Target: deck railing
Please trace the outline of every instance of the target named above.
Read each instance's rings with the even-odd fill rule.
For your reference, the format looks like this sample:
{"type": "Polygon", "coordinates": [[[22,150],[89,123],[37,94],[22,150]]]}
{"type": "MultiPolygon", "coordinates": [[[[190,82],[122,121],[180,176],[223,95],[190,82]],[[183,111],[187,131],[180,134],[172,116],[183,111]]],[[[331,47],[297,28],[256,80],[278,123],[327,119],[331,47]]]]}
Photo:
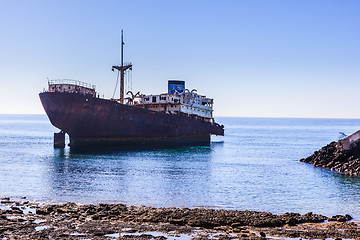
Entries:
{"type": "Polygon", "coordinates": [[[93,89],[95,90],[96,86],[94,85],[89,84],[81,81],[69,79],[55,79],[53,80],[48,80],[48,85],[59,84],[69,84],[83,87],[93,89]]]}

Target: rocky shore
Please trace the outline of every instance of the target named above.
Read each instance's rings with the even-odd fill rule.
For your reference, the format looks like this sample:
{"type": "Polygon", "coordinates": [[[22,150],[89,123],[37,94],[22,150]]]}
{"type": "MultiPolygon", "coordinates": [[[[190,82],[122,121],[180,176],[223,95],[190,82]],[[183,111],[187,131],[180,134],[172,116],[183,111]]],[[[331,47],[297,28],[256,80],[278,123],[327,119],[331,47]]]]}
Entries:
{"type": "Polygon", "coordinates": [[[309,213],[303,215],[296,213],[285,213],[281,215],[277,215],[267,212],[224,210],[218,210],[198,208],[191,209],[187,208],[159,208],[140,206],[129,206],[121,204],[78,204],[74,203],[56,204],[50,204],[26,201],[25,199],[15,201],[8,198],[1,198],[0,205],[0,239],[211,239],[258,239],[291,237],[313,239],[337,238],[360,239],[360,223],[348,221],[352,219],[350,215],[339,215],[330,217],[309,213]]]}
{"type": "Polygon", "coordinates": [[[315,152],[310,156],[306,158],[300,160],[300,161],[312,164],[317,167],[326,168],[346,175],[360,177],[360,131],[359,131],[343,139],[336,142],[332,142],[326,146],[315,152]]]}

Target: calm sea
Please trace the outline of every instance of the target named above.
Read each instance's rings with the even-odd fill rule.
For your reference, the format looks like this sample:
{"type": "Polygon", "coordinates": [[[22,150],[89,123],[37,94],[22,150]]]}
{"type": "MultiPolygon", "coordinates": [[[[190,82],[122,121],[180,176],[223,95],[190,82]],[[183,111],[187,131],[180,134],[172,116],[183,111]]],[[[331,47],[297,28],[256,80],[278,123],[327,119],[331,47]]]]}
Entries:
{"type": "Polygon", "coordinates": [[[19,197],[25,196],[29,199],[52,202],[65,202],[69,201],[85,203],[110,202],[154,206],[203,207],[245,210],[269,211],[275,213],[293,212],[306,213],[310,211],[328,216],[336,214],[350,214],[360,221],[360,179],[342,176],[336,173],[314,167],[309,164],[298,162],[299,159],[308,156],[321,147],[339,138],[339,131],[349,134],[360,129],[360,119],[296,119],[274,118],[217,118],[218,122],[225,125],[226,133],[224,137],[214,138],[210,147],[190,147],[168,150],[140,150],[107,152],[86,154],[82,153],[73,153],[68,147],[63,150],[53,149],[53,133],[58,131],[50,123],[45,115],[0,115],[0,196],[19,197]]]}

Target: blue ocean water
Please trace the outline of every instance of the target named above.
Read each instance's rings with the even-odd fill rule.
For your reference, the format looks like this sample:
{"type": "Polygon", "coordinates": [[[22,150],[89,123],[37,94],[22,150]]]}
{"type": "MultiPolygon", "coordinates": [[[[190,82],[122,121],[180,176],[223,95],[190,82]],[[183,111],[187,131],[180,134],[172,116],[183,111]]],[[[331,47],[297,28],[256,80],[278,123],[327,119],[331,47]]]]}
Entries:
{"type": "Polygon", "coordinates": [[[203,207],[246,210],[269,211],[273,213],[298,212],[303,214],[311,211],[329,216],[337,214],[349,214],[360,221],[360,179],[348,177],[298,161],[339,137],[339,132],[350,134],[360,129],[360,119],[297,119],[275,118],[217,118],[217,122],[225,125],[225,137],[214,137],[210,147],[189,147],[177,149],[116,151],[86,154],[73,152],[67,147],[63,150],[53,148],[53,133],[59,131],[50,124],[46,115],[0,115],[0,196],[18,197],[25,196],[31,200],[54,202],[65,202],[69,201],[85,203],[110,202],[150,206],[203,207]]]}

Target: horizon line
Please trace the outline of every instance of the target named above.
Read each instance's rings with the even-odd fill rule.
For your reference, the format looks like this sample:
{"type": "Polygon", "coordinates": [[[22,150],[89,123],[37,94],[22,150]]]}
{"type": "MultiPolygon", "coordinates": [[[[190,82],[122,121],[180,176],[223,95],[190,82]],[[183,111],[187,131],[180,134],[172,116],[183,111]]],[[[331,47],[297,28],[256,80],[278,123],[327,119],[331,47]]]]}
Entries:
{"type": "MultiPolygon", "coordinates": [[[[347,119],[360,120],[360,117],[301,117],[297,116],[293,117],[289,116],[214,116],[214,118],[271,118],[276,119],[274,118],[281,119],[347,119]]],[[[46,113],[0,113],[0,115],[43,115],[47,116],[46,113]]]]}

